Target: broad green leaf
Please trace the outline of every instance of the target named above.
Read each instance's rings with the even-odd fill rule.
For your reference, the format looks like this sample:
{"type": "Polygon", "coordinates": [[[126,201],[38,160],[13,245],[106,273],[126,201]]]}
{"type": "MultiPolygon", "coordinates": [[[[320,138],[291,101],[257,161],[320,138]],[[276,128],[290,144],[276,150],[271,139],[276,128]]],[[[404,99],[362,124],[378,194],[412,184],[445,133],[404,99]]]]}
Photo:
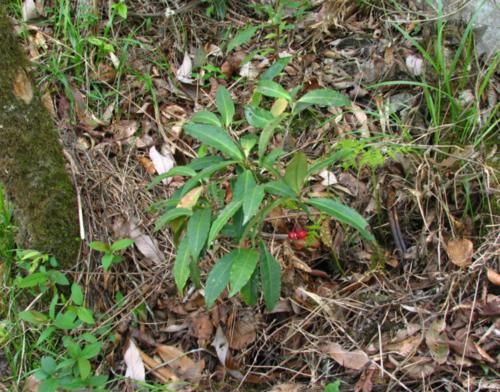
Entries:
{"type": "Polygon", "coordinates": [[[254,306],[257,304],[259,295],[258,290],[258,270],[256,269],[252,275],[250,279],[240,291],[240,294],[245,303],[249,306],[254,306]]]}
{"type": "Polygon", "coordinates": [[[65,286],[68,286],[70,283],[68,279],[65,274],[58,270],[51,270],[47,271],[47,275],[48,275],[50,280],[54,283],[65,286]]]}
{"type": "MultiPolygon", "coordinates": [[[[55,317],[56,309],[58,302],[59,298],[59,294],[58,293],[54,293],[54,294],[49,305],[49,317],[50,319],[54,319],[55,317]]],[[[82,296],[83,298],[83,295],[82,296]]],[[[83,302],[83,299],[82,300],[83,302]]]]}
{"type": "Polygon", "coordinates": [[[293,56],[287,56],[279,59],[274,63],[261,75],[260,79],[263,80],[271,80],[280,74],[286,66],[291,61],[292,57],[293,56]]]}
{"type": "Polygon", "coordinates": [[[300,193],[303,187],[305,181],[307,177],[307,172],[308,168],[307,159],[303,152],[299,151],[294,156],[287,166],[284,177],[285,182],[296,194],[300,193]]]}
{"type": "Polygon", "coordinates": [[[155,229],[153,230],[157,231],[164,227],[166,224],[180,217],[185,216],[191,216],[192,214],[192,210],[187,208],[177,208],[169,210],[159,218],[157,220],[155,224],[155,229]]]}
{"type": "Polygon", "coordinates": [[[260,185],[261,186],[255,186],[244,196],[243,200],[243,204],[242,206],[244,215],[243,224],[244,225],[256,214],[258,210],[261,205],[265,195],[264,187],[260,185]]]}
{"type": "Polygon", "coordinates": [[[31,310],[33,311],[23,311],[18,314],[18,317],[22,320],[29,322],[33,324],[39,324],[44,323],[49,320],[48,319],[47,315],[43,313],[36,311],[31,310]]]}
{"type": "Polygon", "coordinates": [[[230,281],[231,289],[229,293],[229,297],[233,296],[240,291],[243,286],[248,282],[252,275],[256,267],[259,256],[258,252],[253,249],[237,249],[232,265],[230,273],[230,281]]]}
{"type": "Polygon", "coordinates": [[[17,282],[17,286],[20,288],[27,288],[34,287],[40,285],[42,285],[46,283],[48,279],[46,275],[47,274],[45,274],[41,272],[35,272],[21,279],[17,282]]]}
{"type": "Polygon", "coordinates": [[[324,169],[326,169],[332,164],[337,161],[341,160],[348,156],[353,152],[349,149],[342,149],[324,157],[319,158],[309,166],[307,173],[308,176],[311,176],[320,172],[324,169]]]}
{"type": "Polygon", "coordinates": [[[227,223],[234,215],[241,206],[243,201],[239,200],[240,201],[232,201],[221,211],[219,215],[214,221],[210,230],[208,240],[208,246],[212,243],[222,229],[227,223]]]}
{"type": "Polygon", "coordinates": [[[105,253],[110,251],[110,245],[107,244],[101,241],[94,241],[89,244],[90,249],[97,250],[97,251],[105,253]]]}
{"type": "Polygon", "coordinates": [[[188,241],[190,245],[190,251],[194,262],[196,262],[202,250],[205,245],[207,240],[211,222],[211,210],[208,208],[196,210],[188,222],[186,236],[188,241]]]}
{"type": "Polygon", "coordinates": [[[261,281],[266,307],[268,311],[272,310],[280,298],[281,286],[281,270],[279,264],[268,250],[262,241],[260,245],[261,250],[260,261],[260,267],[261,281]]]}
{"type": "Polygon", "coordinates": [[[278,159],[282,156],[285,155],[285,151],[281,148],[274,148],[271,152],[262,159],[262,164],[264,167],[269,166],[273,166],[277,159],[278,159]]]}
{"type": "Polygon", "coordinates": [[[251,39],[256,32],[259,27],[260,26],[251,26],[236,34],[229,42],[227,46],[227,50],[228,54],[230,52],[237,47],[242,45],[246,43],[251,40],[251,39]]]}
{"type": "Polygon", "coordinates": [[[84,298],[83,292],[81,288],[78,284],[74,283],[71,286],[71,300],[72,300],[74,304],[79,306],[83,304],[84,298]]]}
{"type": "Polygon", "coordinates": [[[214,113],[207,111],[199,111],[201,112],[197,112],[191,117],[191,121],[195,123],[198,123],[211,125],[219,127],[222,127],[222,123],[218,117],[214,113]]]}
{"type": "Polygon", "coordinates": [[[115,257],[113,254],[109,253],[107,254],[106,254],[102,257],[101,262],[102,265],[104,270],[106,271],[110,268],[113,263],[115,259],[115,257]]]}
{"type": "Polygon", "coordinates": [[[225,130],[220,127],[203,124],[188,123],[184,126],[185,132],[203,143],[220,151],[224,154],[239,161],[244,160],[244,156],[238,146],[225,130]]]}
{"type": "Polygon", "coordinates": [[[308,200],[305,202],[322,212],[326,213],[339,222],[347,224],[353,227],[360,232],[360,233],[366,240],[375,241],[373,235],[367,230],[368,224],[364,218],[355,210],[337,201],[323,198],[313,198],[308,200]]]}
{"type": "Polygon", "coordinates": [[[252,126],[256,128],[260,128],[261,129],[266,127],[274,118],[272,114],[268,111],[259,107],[251,105],[246,105],[244,110],[246,119],[248,123],[252,126]]]}
{"type": "Polygon", "coordinates": [[[256,135],[252,134],[248,134],[243,136],[240,138],[240,144],[246,158],[247,157],[248,157],[250,153],[257,143],[257,139],[256,135]]]}
{"type": "Polygon", "coordinates": [[[78,362],[78,367],[81,379],[84,380],[88,378],[91,372],[91,367],[90,363],[86,358],[80,357],[77,362],[78,362]]]}
{"type": "Polygon", "coordinates": [[[245,197],[251,190],[257,186],[256,182],[252,173],[250,170],[244,170],[238,177],[235,183],[233,193],[233,201],[243,201],[245,197]]]}
{"type": "Polygon", "coordinates": [[[278,196],[282,197],[295,198],[296,194],[285,182],[281,180],[276,180],[278,181],[271,181],[265,184],[264,185],[264,190],[268,193],[278,196]]]}
{"type": "Polygon", "coordinates": [[[91,310],[87,308],[82,306],[77,308],[76,311],[78,317],[81,321],[90,325],[94,325],[95,321],[91,310]]]}
{"type": "Polygon", "coordinates": [[[235,107],[231,96],[228,90],[224,86],[220,85],[217,90],[216,95],[216,105],[218,110],[222,117],[223,123],[228,128],[232,122],[235,112],[235,107]]]}
{"type": "Polygon", "coordinates": [[[199,172],[198,174],[189,180],[185,183],[182,189],[181,196],[186,195],[192,188],[196,187],[199,182],[204,179],[208,178],[216,172],[225,168],[237,162],[235,161],[223,161],[218,163],[217,163],[207,167],[199,172]]]}
{"type": "Polygon", "coordinates": [[[154,177],[151,182],[147,185],[146,189],[151,189],[155,186],[161,183],[164,179],[175,176],[182,176],[191,177],[197,175],[194,169],[190,167],[186,166],[176,166],[168,171],[159,175],[154,177]]]}
{"type": "Polygon", "coordinates": [[[42,331],[35,345],[35,346],[39,346],[40,345],[51,337],[54,332],[55,332],[56,328],[52,326],[49,326],[42,331]]]}
{"type": "Polygon", "coordinates": [[[336,380],[335,382],[327,384],[325,387],[324,392],[340,392],[340,388],[341,382],[340,380],[336,380]]]}
{"type": "Polygon", "coordinates": [[[190,274],[190,264],[192,260],[190,249],[190,244],[186,235],[181,241],[177,249],[177,254],[174,265],[173,270],[176,286],[181,294],[186,284],[190,274]]]}
{"type": "Polygon", "coordinates": [[[222,162],[224,160],[220,156],[212,155],[202,157],[193,159],[187,166],[188,167],[196,171],[201,170],[222,162]]]}
{"type": "Polygon", "coordinates": [[[95,357],[100,353],[102,348],[102,344],[99,342],[96,342],[89,344],[84,347],[81,353],[81,356],[87,359],[91,359],[95,357]]]}
{"type": "Polygon", "coordinates": [[[266,125],[260,134],[258,148],[258,153],[259,159],[263,158],[268,146],[269,142],[271,139],[277,126],[278,126],[281,120],[281,117],[277,117],[266,125]]]}
{"type": "Polygon", "coordinates": [[[114,252],[125,249],[132,245],[134,242],[134,240],[126,238],[115,241],[111,246],[111,251],[114,252]]]}
{"type": "Polygon", "coordinates": [[[312,104],[320,106],[348,106],[352,103],[347,96],[334,90],[325,88],[326,89],[321,89],[313,90],[307,93],[298,100],[297,103],[303,103],[312,104]]]}
{"type": "Polygon", "coordinates": [[[57,363],[54,358],[53,358],[49,356],[43,356],[41,360],[40,364],[42,371],[48,375],[52,374],[56,371],[57,367],[57,363]]]}
{"type": "Polygon", "coordinates": [[[54,321],[54,326],[60,329],[68,330],[73,329],[77,326],[75,322],[77,315],[76,313],[70,310],[67,311],[63,313],[59,313],[56,317],[54,321]]]}
{"type": "Polygon", "coordinates": [[[261,80],[257,86],[256,91],[266,96],[270,97],[279,98],[283,98],[288,101],[291,101],[291,96],[282,86],[275,82],[270,80],[261,80]]]}
{"type": "Polygon", "coordinates": [[[201,288],[201,272],[199,267],[198,260],[193,258],[191,261],[190,266],[190,275],[191,281],[195,284],[196,288],[201,288]]]}
{"type": "Polygon", "coordinates": [[[229,282],[231,266],[233,261],[235,257],[236,251],[233,251],[219,259],[209,273],[206,281],[205,290],[205,300],[207,308],[211,308],[215,302],[218,297],[222,292],[229,282]]]}

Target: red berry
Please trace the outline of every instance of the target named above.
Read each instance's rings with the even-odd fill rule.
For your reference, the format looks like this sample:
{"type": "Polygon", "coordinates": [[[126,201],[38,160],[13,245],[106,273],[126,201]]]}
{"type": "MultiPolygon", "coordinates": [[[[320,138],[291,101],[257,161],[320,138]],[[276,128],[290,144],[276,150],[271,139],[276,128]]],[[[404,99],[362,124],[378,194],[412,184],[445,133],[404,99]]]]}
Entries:
{"type": "Polygon", "coordinates": [[[296,231],[297,237],[298,239],[302,239],[306,238],[307,234],[307,231],[304,229],[302,229],[297,232],[296,231]]]}
{"type": "Polygon", "coordinates": [[[288,232],[288,238],[291,240],[296,240],[298,237],[297,232],[293,231],[289,231],[291,232],[288,232]]]}

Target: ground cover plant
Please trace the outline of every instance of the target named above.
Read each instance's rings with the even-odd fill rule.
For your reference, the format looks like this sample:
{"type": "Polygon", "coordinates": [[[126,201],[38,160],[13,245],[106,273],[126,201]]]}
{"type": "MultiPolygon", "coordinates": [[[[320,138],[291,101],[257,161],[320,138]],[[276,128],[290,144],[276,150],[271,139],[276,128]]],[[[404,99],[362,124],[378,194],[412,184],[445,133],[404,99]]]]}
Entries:
{"type": "Polygon", "coordinates": [[[488,57],[477,55],[473,24],[450,20],[445,6],[438,0],[423,8],[413,2],[325,0],[321,1],[94,1],[57,0],[44,2],[12,1],[8,10],[32,64],[43,99],[59,132],[78,198],[81,234],[86,240],[73,267],[64,269],[53,256],[16,247],[16,212],[6,194],[0,194],[0,362],[0,386],[12,390],[80,390],[273,391],[492,390],[498,387],[499,262],[498,257],[498,53],[488,57]]]}

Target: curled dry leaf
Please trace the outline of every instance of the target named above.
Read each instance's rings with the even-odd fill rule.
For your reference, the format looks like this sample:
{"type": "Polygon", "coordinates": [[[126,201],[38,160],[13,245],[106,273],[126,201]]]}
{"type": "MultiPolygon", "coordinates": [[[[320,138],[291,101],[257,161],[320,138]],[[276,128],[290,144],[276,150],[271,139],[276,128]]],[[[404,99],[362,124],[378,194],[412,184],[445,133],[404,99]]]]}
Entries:
{"type": "Polygon", "coordinates": [[[489,281],[493,284],[497,286],[500,286],[500,274],[496,272],[496,271],[490,268],[488,268],[487,271],[487,277],[489,281]]]}
{"type": "Polygon", "coordinates": [[[195,80],[191,77],[192,73],[192,69],[193,67],[191,59],[187,51],[184,55],[184,57],[183,61],[181,65],[178,69],[176,73],[176,77],[180,82],[188,84],[192,84],[195,80]]]}
{"type": "Polygon", "coordinates": [[[203,186],[199,186],[199,187],[194,188],[181,198],[180,202],[178,203],[176,207],[179,208],[185,208],[192,209],[196,204],[203,191],[203,186]]]}
{"type": "Polygon", "coordinates": [[[407,356],[416,351],[422,340],[420,336],[409,336],[403,339],[391,342],[384,346],[384,351],[389,352],[394,352],[402,356],[407,356]]]}
{"type": "Polygon", "coordinates": [[[408,366],[404,367],[404,371],[413,379],[421,379],[430,376],[435,370],[435,365],[433,364],[431,359],[422,357],[414,357],[411,362],[408,366]]]}
{"type": "Polygon", "coordinates": [[[409,55],[406,59],[406,65],[408,70],[412,75],[417,76],[421,75],[422,74],[424,70],[424,66],[423,59],[417,56],[413,55],[409,55]]]}
{"type": "MultiPolygon", "coordinates": [[[[151,159],[158,174],[162,174],[167,172],[175,166],[175,161],[172,154],[168,152],[162,154],[158,152],[155,146],[151,146],[149,153],[150,159],[151,159]]],[[[171,179],[165,179],[162,181],[165,185],[169,183],[171,179]]]]}
{"type": "Polygon", "coordinates": [[[446,324],[444,320],[434,320],[431,325],[429,329],[425,332],[425,338],[426,344],[433,359],[439,364],[444,364],[448,357],[449,353],[448,338],[445,332],[446,324]]]}
{"type": "Polygon", "coordinates": [[[338,363],[342,366],[347,368],[356,370],[360,370],[366,366],[370,361],[369,357],[364,351],[360,350],[348,351],[344,349],[337,343],[331,343],[322,347],[321,351],[327,354],[338,363]]]}
{"type": "Polygon", "coordinates": [[[229,345],[228,341],[220,325],[217,328],[215,337],[212,343],[212,345],[215,349],[219,360],[222,365],[225,366],[227,357],[228,357],[229,345]]]}
{"type": "Polygon", "coordinates": [[[29,20],[37,18],[39,14],[38,8],[34,0],[25,0],[22,6],[22,18],[25,22],[29,20]]]}
{"type": "Polygon", "coordinates": [[[446,250],[449,258],[452,263],[458,266],[463,268],[468,266],[472,263],[473,249],[473,244],[470,240],[466,239],[454,239],[449,241],[448,241],[446,250]]]}
{"type": "Polygon", "coordinates": [[[338,182],[337,178],[334,173],[325,169],[319,173],[319,176],[323,179],[321,183],[322,186],[328,186],[333,185],[338,183],[338,182]]]}
{"type": "Polygon", "coordinates": [[[141,357],[147,369],[161,382],[165,383],[165,384],[177,381],[179,380],[175,373],[169,368],[164,366],[159,362],[155,359],[149,356],[141,351],[141,357]]]}
{"type": "Polygon", "coordinates": [[[124,360],[127,368],[126,369],[125,377],[127,377],[137,381],[145,381],[145,367],[143,361],[141,357],[141,353],[133,341],[134,340],[129,340],[128,348],[126,350],[124,354],[124,360]]]}
{"type": "Polygon", "coordinates": [[[125,143],[129,142],[131,137],[135,134],[138,128],[138,124],[137,121],[125,120],[121,120],[112,124],[112,128],[114,136],[115,141],[125,142],[125,143]]]}
{"type": "Polygon", "coordinates": [[[370,138],[370,134],[368,124],[368,117],[364,111],[357,105],[353,103],[352,102],[351,107],[354,115],[356,119],[359,124],[358,128],[360,131],[362,136],[366,138],[370,138]]]}
{"type": "Polygon", "coordinates": [[[244,312],[236,321],[233,328],[231,330],[229,336],[229,348],[236,350],[241,350],[247,347],[252,344],[255,340],[257,335],[256,332],[256,320],[254,314],[250,312],[244,312]]]}
{"type": "Polygon", "coordinates": [[[204,361],[196,362],[187,356],[184,352],[173,346],[165,345],[159,345],[156,349],[157,353],[161,358],[175,373],[180,379],[196,382],[200,380],[204,366],[204,361]]]}
{"type": "Polygon", "coordinates": [[[300,384],[288,383],[283,383],[285,384],[280,384],[273,387],[269,392],[300,392],[305,390],[305,386],[300,384]]]}
{"type": "Polygon", "coordinates": [[[191,319],[191,334],[197,338],[201,346],[205,346],[212,337],[213,333],[213,326],[209,315],[205,312],[200,313],[195,313],[191,319]]]}
{"type": "Polygon", "coordinates": [[[33,90],[31,82],[27,74],[23,69],[19,69],[16,74],[14,79],[13,90],[14,94],[17,98],[22,100],[27,106],[32,101],[33,97],[33,90]]]}

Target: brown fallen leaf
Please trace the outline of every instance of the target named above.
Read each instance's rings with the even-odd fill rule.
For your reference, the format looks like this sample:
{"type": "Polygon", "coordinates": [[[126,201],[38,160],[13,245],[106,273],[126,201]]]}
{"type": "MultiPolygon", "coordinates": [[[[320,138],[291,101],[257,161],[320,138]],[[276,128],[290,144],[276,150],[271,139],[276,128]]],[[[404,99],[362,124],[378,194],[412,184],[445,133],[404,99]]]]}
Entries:
{"type": "Polygon", "coordinates": [[[179,380],[175,373],[167,367],[162,367],[162,364],[153,358],[141,351],[140,354],[146,368],[161,382],[165,383],[165,384],[177,381],[179,380]]]}
{"type": "Polygon", "coordinates": [[[159,345],[156,349],[157,353],[161,358],[175,373],[180,379],[196,382],[200,380],[202,375],[202,372],[205,366],[204,361],[196,362],[190,358],[181,350],[173,346],[165,345],[159,345]]]}
{"type": "Polygon", "coordinates": [[[415,351],[416,351],[422,340],[420,336],[409,336],[404,339],[392,342],[384,346],[384,351],[394,352],[402,356],[407,356],[415,351]]]}
{"type": "Polygon", "coordinates": [[[131,137],[135,134],[138,128],[138,122],[131,120],[120,120],[113,123],[111,127],[113,133],[113,137],[116,141],[123,142],[129,142],[131,137]]]}
{"type": "Polygon", "coordinates": [[[197,338],[200,346],[205,346],[212,337],[214,328],[209,315],[205,312],[199,313],[196,312],[191,318],[190,322],[191,326],[190,330],[192,335],[197,338]]]}
{"type": "Polygon", "coordinates": [[[488,268],[487,271],[487,277],[489,281],[493,284],[497,286],[500,286],[500,274],[496,272],[496,271],[490,268],[488,268]]]}
{"type": "Polygon", "coordinates": [[[434,320],[431,325],[429,329],[425,332],[425,341],[428,348],[433,359],[439,364],[444,364],[448,357],[449,353],[448,338],[445,332],[446,326],[445,319],[441,320],[434,320]]]}
{"type": "Polygon", "coordinates": [[[128,346],[124,354],[124,361],[126,365],[126,370],[125,377],[131,378],[133,380],[141,381],[145,381],[145,369],[144,364],[141,357],[141,351],[137,347],[133,341],[134,340],[129,339],[128,346]]]}
{"type": "Polygon", "coordinates": [[[22,100],[27,105],[32,101],[33,97],[33,89],[31,83],[27,74],[23,69],[19,69],[16,74],[14,79],[13,90],[14,94],[17,98],[22,100]]]}
{"type": "Polygon", "coordinates": [[[370,361],[369,357],[364,351],[360,350],[348,351],[344,349],[337,343],[330,343],[322,347],[321,346],[321,351],[327,354],[342,366],[350,369],[359,370],[365,367],[370,361]]]}
{"type": "Polygon", "coordinates": [[[288,383],[284,383],[275,386],[268,392],[300,392],[305,390],[305,386],[300,384],[288,383]]]}
{"type": "Polygon", "coordinates": [[[145,156],[140,156],[138,159],[139,162],[144,168],[148,174],[153,175],[156,173],[156,169],[153,162],[147,157],[145,156]]]}
{"type": "Polygon", "coordinates": [[[256,324],[257,322],[253,313],[249,312],[245,312],[237,319],[234,325],[229,334],[229,339],[228,339],[230,348],[236,350],[241,350],[250,345],[255,341],[257,335],[256,330],[256,324]]]}
{"type": "Polygon", "coordinates": [[[421,379],[429,376],[435,372],[435,366],[430,358],[420,357],[414,357],[411,363],[403,368],[406,373],[413,379],[421,379]]]}
{"type": "Polygon", "coordinates": [[[470,240],[466,239],[453,239],[448,241],[446,250],[449,258],[452,263],[458,266],[463,268],[468,266],[472,263],[473,249],[473,244],[470,240]]]}

